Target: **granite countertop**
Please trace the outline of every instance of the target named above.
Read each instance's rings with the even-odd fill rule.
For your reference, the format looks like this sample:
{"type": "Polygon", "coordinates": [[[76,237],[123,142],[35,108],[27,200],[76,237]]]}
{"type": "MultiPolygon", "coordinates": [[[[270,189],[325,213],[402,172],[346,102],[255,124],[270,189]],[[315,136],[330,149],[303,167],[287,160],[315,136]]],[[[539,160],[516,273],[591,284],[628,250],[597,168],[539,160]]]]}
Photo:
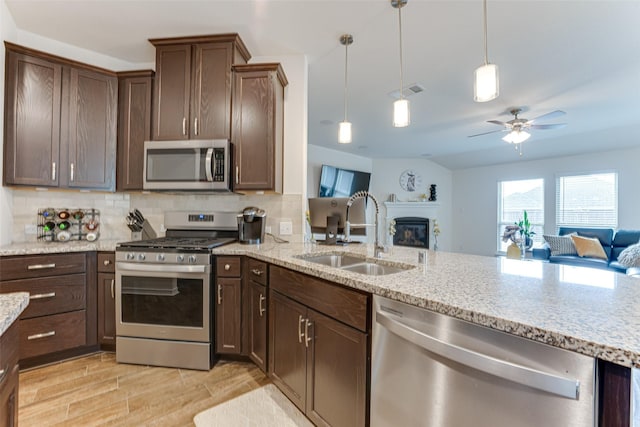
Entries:
{"type": "Polygon", "coordinates": [[[2,335],[20,315],[25,310],[29,303],[29,293],[25,292],[18,292],[14,293],[8,293],[0,294],[0,335],[2,335]]]}
{"type": "Polygon", "coordinates": [[[0,256],[23,255],[32,255],[56,253],[78,252],[101,251],[114,251],[118,242],[117,240],[101,240],[99,239],[93,242],[83,241],[57,242],[31,242],[15,243],[3,246],[0,246],[0,256]]]}
{"type": "Polygon", "coordinates": [[[390,253],[383,254],[383,261],[399,262],[416,267],[407,271],[384,276],[367,276],[306,261],[297,257],[312,253],[351,252],[372,256],[372,245],[352,245],[346,248],[297,243],[279,244],[268,242],[260,245],[231,244],[215,249],[213,253],[244,255],[361,290],[418,306],[492,328],[629,367],[640,367],[640,316],[636,313],[640,303],[640,279],[608,271],[546,263],[533,260],[512,260],[501,257],[489,257],[452,253],[427,251],[427,264],[418,264],[418,250],[404,247],[393,247],[390,253]]]}

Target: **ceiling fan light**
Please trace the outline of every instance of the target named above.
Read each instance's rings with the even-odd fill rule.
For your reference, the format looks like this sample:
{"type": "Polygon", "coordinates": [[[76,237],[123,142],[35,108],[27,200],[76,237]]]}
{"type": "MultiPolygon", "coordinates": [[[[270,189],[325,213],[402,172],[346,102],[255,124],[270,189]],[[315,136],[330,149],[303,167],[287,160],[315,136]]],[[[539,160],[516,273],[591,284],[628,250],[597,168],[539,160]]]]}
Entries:
{"type": "Polygon", "coordinates": [[[409,101],[403,98],[395,101],[393,105],[394,106],[393,119],[393,127],[407,127],[410,123],[410,118],[409,101]]]}
{"type": "Polygon", "coordinates": [[[531,134],[525,131],[516,131],[514,130],[501,139],[506,142],[515,144],[519,144],[526,141],[526,140],[530,138],[531,134]]]}
{"type": "Polygon", "coordinates": [[[347,144],[352,142],[352,126],[351,122],[344,121],[339,123],[339,143],[343,144],[347,144]]]}
{"type": "Polygon", "coordinates": [[[499,83],[498,66],[495,64],[490,64],[488,63],[477,68],[474,73],[474,101],[479,102],[485,102],[490,101],[498,97],[499,93],[499,83]]]}

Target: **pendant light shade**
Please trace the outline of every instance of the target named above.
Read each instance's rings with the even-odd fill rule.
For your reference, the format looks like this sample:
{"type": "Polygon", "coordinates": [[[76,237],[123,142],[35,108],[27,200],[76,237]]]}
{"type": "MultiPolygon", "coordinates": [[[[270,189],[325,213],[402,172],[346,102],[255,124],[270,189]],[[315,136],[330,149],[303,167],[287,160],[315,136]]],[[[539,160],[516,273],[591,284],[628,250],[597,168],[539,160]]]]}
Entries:
{"type": "Polygon", "coordinates": [[[404,127],[408,126],[410,122],[410,118],[409,101],[406,99],[399,99],[394,102],[393,127],[404,127]]]}
{"type": "Polygon", "coordinates": [[[352,125],[347,119],[347,91],[348,87],[347,82],[348,73],[347,75],[348,57],[348,46],[353,43],[353,39],[352,35],[348,34],[343,34],[340,38],[340,43],[345,46],[345,65],[344,88],[344,120],[339,123],[338,141],[342,144],[347,144],[352,142],[352,125]]]}
{"type": "Polygon", "coordinates": [[[401,9],[406,5],[408,0],[391,0],[391,6],[398,9],[399,27],[399,42],[400,64],[400,99],[394,102],[393,115],[393,127],[407,127],[410,123],[409,101],[403,98],[403,64],[402,41],[402,28],[401,9]]]}
{"type": "Polygon", "coordinates": [[[476,69],[474,75],[474,101],[479,102],[486,102],[494,99],[499,96],[499,78],[497,65],[488,63],[487,22],[487,0],[483,0],[483,22],[484,44],[484,64],[476,69]]]}
{"type": "Polygon", "coordinates": [[[338,141],[343,144],[347,144],[352,142],[352,125],[350,122],[344,121],[339,123],[339,137],[338,141]]]}

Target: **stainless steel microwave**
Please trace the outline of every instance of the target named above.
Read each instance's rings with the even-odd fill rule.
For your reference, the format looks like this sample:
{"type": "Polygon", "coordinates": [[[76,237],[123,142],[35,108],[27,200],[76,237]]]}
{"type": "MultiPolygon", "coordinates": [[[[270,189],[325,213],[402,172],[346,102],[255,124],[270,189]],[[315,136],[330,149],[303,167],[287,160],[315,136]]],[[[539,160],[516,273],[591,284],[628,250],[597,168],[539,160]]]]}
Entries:
{"type": "Polygon", "coordinates": [[[232,191],[231,162],[232,147],[228,140],[214,139],[210,140],[149,141],[144,141],[144,171],[143,190],[203,191],[232,191]]]}

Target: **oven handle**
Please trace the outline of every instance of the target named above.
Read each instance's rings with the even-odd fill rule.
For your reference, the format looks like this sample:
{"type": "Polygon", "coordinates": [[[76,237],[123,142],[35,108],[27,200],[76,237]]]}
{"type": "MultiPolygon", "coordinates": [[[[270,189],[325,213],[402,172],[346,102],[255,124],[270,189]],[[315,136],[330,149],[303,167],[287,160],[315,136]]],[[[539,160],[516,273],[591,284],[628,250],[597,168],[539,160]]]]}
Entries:
{"type": "Polygon", "coordinates": [[[140,264],[123,262],[116,263],[116,270],[159,273],[206,273],[208,265],[174,265],[152,264],[140,264]]]}

